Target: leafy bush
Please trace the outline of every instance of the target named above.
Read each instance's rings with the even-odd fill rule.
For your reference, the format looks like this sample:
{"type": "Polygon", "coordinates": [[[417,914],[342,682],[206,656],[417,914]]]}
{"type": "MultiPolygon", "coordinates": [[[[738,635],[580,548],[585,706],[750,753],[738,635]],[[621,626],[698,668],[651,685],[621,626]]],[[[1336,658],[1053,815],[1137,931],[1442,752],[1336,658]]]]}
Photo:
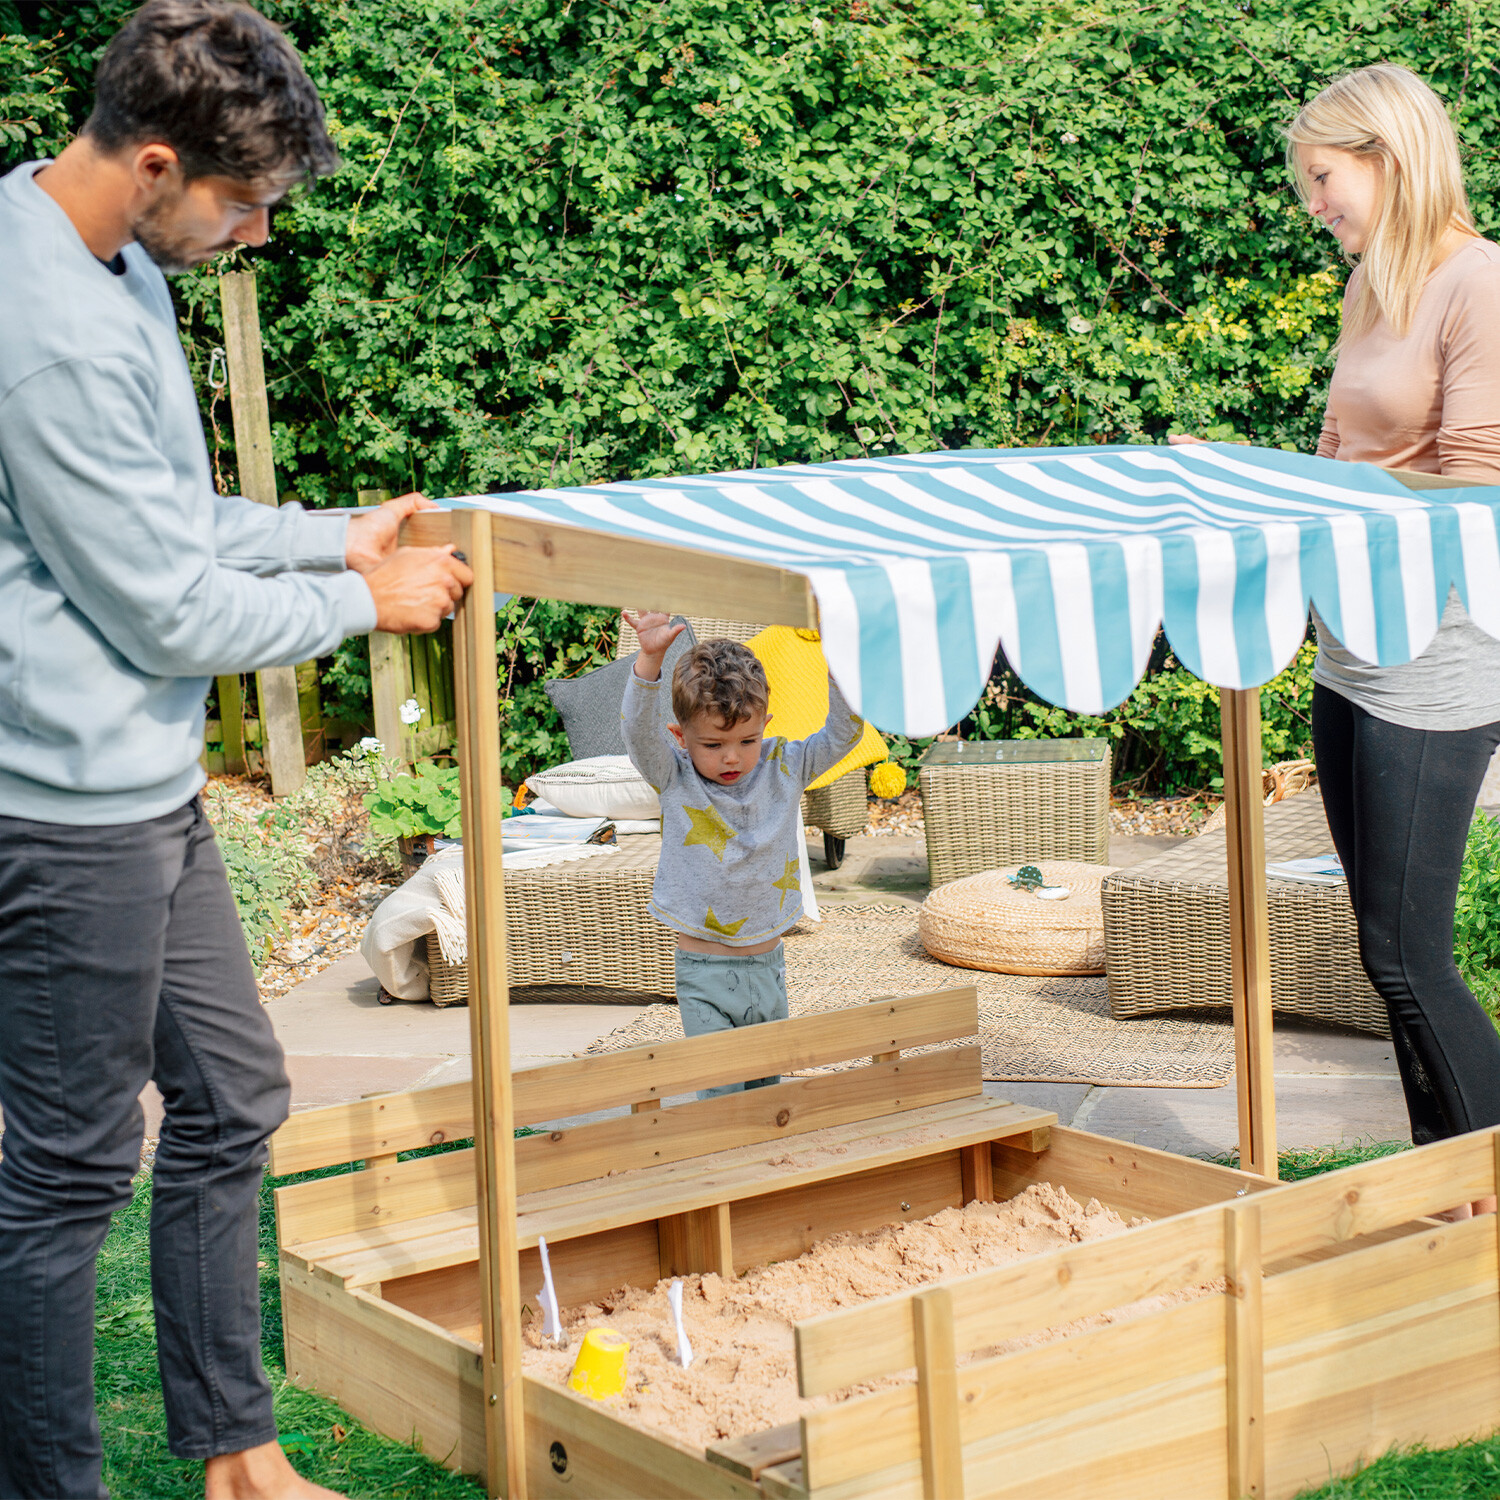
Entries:
{"type": "Polygon", "coordinates": [[[1468,983],[1500,1027],[1500,822],[1483,813],[1476,816],[1468,833],[1460,880],[1455,917],[1455,958],[1468,983]]]}
{"type": "Polygon", "coordinates": [[[210,782],[204,793],[205,807],[212,822],[250,954],[257,973],[270,952],[276,935],[283,931],[286,909],[308,895],[315,884],[305,848],[272,825],[274,812],[255,817],[236,806],[222,788],[210,782]]]}
{"type": "MultiPolygon", "coordinates": [[[[1248,7],[1235,0],[1111,7],[1069,0],[667,0],[637,8],[595,0],[258,0],[299,43],[327,102],[346,170],[278,213],[274,240],[257,256],[278,469],[287,488],[312,503],[346,502],[363,487],[453,493],[964,445],[1156,440],[1173,427],[1308,449],[1318,428],[1344,274],[1332,242],[1311,225],[1287,187],[1276,128],[1333,73],[1383,57],[1409,62],[1451,103],[1463,139],[1480,228],[1497,222],[1500,11],[1464,0],[1313,0],[1248,7]]],[[[1170,679],[1113,715],[1125,767],[1166,787],[1202,783],[1216,737],[1209,701],[1170,679]]],[[[540,682],[583,667],[588,614],[555,605],[506,673],[508,775],[557,756],[561,736],[540,682]]],[[[98,52],[135,0],[89,0],[46,10],[78,120],[98,52]]],[[[173,283],[199,391],[220,330],[214,266],[173,283]]],[[[343,651],[329,685],[349,718],[363,691],[357,647],[343,651]]]]}
{"type": "Polygon", "coordinates": [[[461,817],[458,767],[422,762],[415,767],[415,774],[401,774],[379,781],[374,790],[363,795],[363,805],[368,812],[371,831],[379,837],[390,839],[427,835],[456,838],[461,836],[461,817]]]}
{"type": "Polygon", "coordinates": [[[393,838],[374,831],[363,797],[400,772],[397,762],[386,759],[378,740],[368,739],[349,751],[308,768],[303,786],[279,804],[265,825],[269,834],[307,847],[309,864],[317,881],[326,883],[350,875],[396,875],[400,869],[393,838]]]}

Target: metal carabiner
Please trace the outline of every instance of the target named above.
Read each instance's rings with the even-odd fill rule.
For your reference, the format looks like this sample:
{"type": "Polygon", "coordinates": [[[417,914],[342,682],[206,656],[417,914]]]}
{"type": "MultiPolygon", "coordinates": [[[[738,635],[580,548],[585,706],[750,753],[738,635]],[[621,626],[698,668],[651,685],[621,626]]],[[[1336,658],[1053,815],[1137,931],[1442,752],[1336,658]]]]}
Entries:
{"type": "Polygon", "coordinates": [[[208,384],[216,391],[223,390],[227,383],[227,359],[226,352],[222,347],[214,346],[211,351],[210,363],[207,376],[208,384]]]}

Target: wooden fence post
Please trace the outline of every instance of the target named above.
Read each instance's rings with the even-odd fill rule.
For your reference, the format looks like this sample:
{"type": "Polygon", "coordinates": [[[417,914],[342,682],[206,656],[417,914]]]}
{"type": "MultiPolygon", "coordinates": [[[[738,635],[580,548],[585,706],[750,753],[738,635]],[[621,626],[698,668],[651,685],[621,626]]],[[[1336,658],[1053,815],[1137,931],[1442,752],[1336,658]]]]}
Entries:
{"type": "MultiPolygon", "coordinates": [[[[408,752],[406,727],[400,717],[400,708],[410,694],[409,644],[406,638],[375,630],[368,637],[373,716],[375,733],[388,757],[409,764],[413,758],[408,752]]],[[[360,505],[378,505],[391,498],[390,489],[362,489],[356,493],[360,505]]]]}
{"type": "MultiPolygon", "coordinates": [[[[227,272],[219,278],[231,406],[241,493],[247,498],[274,507],[278,504],[254,272],[227,272]]],[[[264,753],[274,796],[280,799],[296,791],[305,779],[306,771],[296,667],[265,668],[256,675],[264,753]]]]}

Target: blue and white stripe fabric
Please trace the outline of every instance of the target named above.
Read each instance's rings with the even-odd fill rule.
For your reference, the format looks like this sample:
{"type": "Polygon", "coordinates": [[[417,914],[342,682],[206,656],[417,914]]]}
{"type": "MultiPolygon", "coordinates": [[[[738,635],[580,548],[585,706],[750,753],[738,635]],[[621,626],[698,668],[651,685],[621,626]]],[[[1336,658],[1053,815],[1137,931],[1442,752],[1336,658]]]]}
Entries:
{"type": "Polygon", "coordinates": [[[1305,633],[1309,599],[1351,652],[1386,666],[1418,656],[1435,632],[1451,583],[1480,627],[1500,638],[1500,487],[1413,492],[1378,468],[1230,444],[1184,446],[951,451],[456,499],[445,502],[754,559],[804,573],[817,595],[826,656],[849,702],[883,730],[916,736],[939,732],[968,713],[986,686],[998,642],[1020,677],[1040,696],[1075,712],[1099,713],[1125,699],[1144,670],[1159,623],[1184,666],[1215,685],[1238,688],[1264,684],[1288,663],[1305,633]]]}

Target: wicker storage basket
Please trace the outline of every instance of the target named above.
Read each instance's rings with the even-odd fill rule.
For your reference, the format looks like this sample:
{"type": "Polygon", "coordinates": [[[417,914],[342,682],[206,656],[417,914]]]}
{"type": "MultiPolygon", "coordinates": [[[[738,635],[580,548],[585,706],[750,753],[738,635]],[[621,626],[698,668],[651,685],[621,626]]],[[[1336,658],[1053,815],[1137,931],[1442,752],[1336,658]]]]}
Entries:
{"type": "Polygon", "coordinates": [[[927,896],[919,915],[919,936],[928,953],[943,962],[967,968],[1023,975],[1090,975],[1104,972],[1105,950],[1100,888],[1111,868],[1083,862],[1039,861],[1038,866],[1048,886],[1064,886],[1072,893],[1064,900],[1048,900],[1008,883],[1018,866],[976,874],[947,883],[927,896]]]}
{"type": "Polygon", "coordinates": [[[924,754],[919,775],[931,883],[934,887],[969,875],[1019,863],[1057,860],[1104,864],[1108,859],[1110,751],[1104,740],[938,742],[924,754]]]}
{"type": "MultiPolygon", "coordinates": [[[[1110,1011],[1117,1019],[1178,1008],[1228,1007],[1231,1003],[1226,835],[1218,830],[1184,841],[1181,849],[1112,874],[1103,891],[1110,1011]]],[[[1344,1025],[1381,1035],[1389,1035],[1385,1006],[1368,981],[1359,958],[1357,932],[1346,888],[1270,878],[1268,884],[1273,1009],[1344,1025]]],[[[1333,850],[1318,792],[1305,791],[1264,810],[1267,857],[1272,862],[1324,855],[1333,850]]]]}
{"type": "MultiPolygon", "coordinates": [[[[648,914],[648,904],[660,852],[660,835],[623,836],[616,845],[591,858],[536,870],[507,871],[504,876],[507,974],[511,986],[542,984],[608,988],[671,996],[675,994],[675,937],[648,914]]],[[[468,996],[468,968],[445,963],[434,940],[428,942],[431,996],[436,1004],[464,1003],[468,996]]]]}

